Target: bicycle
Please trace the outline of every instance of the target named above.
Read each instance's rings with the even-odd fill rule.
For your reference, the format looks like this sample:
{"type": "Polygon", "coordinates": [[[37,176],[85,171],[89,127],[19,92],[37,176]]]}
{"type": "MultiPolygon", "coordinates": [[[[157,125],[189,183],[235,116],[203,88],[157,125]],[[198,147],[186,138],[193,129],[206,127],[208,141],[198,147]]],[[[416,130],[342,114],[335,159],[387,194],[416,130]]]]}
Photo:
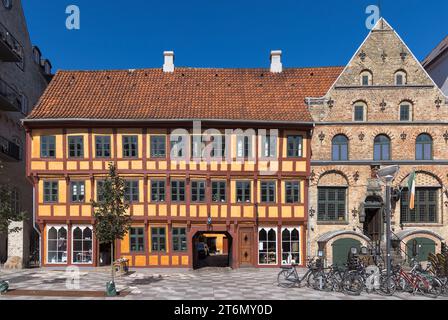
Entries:
{"type": "Polygon", "coordinates": [[[300,277],[297,271],[298,264],[293,264],[290,266],[283,266],[277,277],[277,282],[280,287],[289,288],[296,286],[300,287],[305,280],[309,288],[310,284],[310,276],[317,271],[318,267],[316,263],[314,263],[314,259],[309,259],[307,263],[308,270],[303,277],[300,277]]]}
{"type": "Polygon", "coordinates": [[[414,262],[414,265],[409,273],[405,272],[400,265],[394,267],[394,278],[398,289],[404,291],[408,292],[413,294],[420,293],[428,297],[437,298],[442,292],[443,285],[439,279],[428,274],[424,274],[420,264],[414,262]]]}

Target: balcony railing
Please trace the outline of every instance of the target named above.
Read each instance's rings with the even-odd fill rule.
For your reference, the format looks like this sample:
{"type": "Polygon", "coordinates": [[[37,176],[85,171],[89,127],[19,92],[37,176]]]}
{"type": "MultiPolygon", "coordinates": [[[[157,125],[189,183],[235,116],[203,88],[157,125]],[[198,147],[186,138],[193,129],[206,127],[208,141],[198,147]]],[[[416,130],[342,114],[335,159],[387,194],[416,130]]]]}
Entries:
{"type": "Polygon", "coordinates": [[[14,112],[21,112],[21,97],[18,92],[5,81],[0,78],[0,110],[14,112]]]}
{"type": "Polygon", "coordinates": [[[0,137],[0,157],[6,161],[20,161],[21,159],[21,152],[20,147],[16,144],[12,142],[1,136],[0,137]]]}
{"type": "Polygon", "coordinates": [[[4,25],[0,23],[0,60],[7,62],[22,62],[23,56],[24,51],[22,45],[12,36],[8,30],[4,25]]]}

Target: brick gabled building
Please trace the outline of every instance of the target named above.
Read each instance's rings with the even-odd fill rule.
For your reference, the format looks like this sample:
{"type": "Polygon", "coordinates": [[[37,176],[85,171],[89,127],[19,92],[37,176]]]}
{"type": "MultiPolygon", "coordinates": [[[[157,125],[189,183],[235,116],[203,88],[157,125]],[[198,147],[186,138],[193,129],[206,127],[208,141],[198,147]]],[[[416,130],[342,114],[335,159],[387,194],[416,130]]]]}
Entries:
{"type": "Polygon", "coordinates": [[[128,236],[117,244],[116,257],[128,257],[132,266],[200,267],[207,263],[201,257],[206,243],[218,263],[231,266],[277,266],[294,262],[304,265],[306,254],[308,191],[307,179],[310,173],[311,137],[313,121],[305,103],[305,97],[323,95],[341,72],[340,68],[282,69],[279,51],[271,54],[271,69],[212,69],[174,68],[173,53],[166,51],[164,69],[108,71],[59,71],[36,108],[24,122],[27,132],[27,175],[34,184],[35,216],[41,232],[41,260],[43,265],[99,265],[110,260],[109,245],[100,245],[92,234],[92,209],[89,202],[101,196],[98,192],[109,162],[115,163],[121,176],[126,179],[126,196],[133,219],[133,226],[128,236]],[[236,128],[254,131],[237,132],[236,128]]]}
{"type": "Polygon", "coordinates": [[[380,248],[384,246],[385,230],[383,206],[384,189],[376,177],[376,171],[380,166],[400,164],[400,170],[393,186],[402,190],[402,197],[393,209],[392,224],[395,252],[403,257],[417,254],[420,260],[426,260],[428,253],[440,250],[441,244],[448,235],[448,212],[447,205],[448,133],[446,124],[448,120],[448,104],[444,95],[406,45],[386,21],[382,18],[370,33],[328,92],[322,96],[312,96],[308,99],[309,109],[316,124],[312,140],[312,169],[310,189],[309,215],[311,255],[320,253],[325,257],[328,264],[345,262],[350,247],[380,248]],[[416,171],[416,210],[409,210],[407,183],[409,174],[416,171]]]}

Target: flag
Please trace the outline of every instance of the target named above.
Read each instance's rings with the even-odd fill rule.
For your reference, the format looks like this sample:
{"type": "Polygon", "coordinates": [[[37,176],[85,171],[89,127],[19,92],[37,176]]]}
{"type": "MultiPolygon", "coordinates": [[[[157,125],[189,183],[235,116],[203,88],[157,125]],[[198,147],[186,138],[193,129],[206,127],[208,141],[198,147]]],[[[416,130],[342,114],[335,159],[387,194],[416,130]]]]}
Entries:
{"type": "Polygon", "coordinates": [[[415,208],[415,181],[416,175],[414,170],[410,175],[408,181],[409,202],[409,209],[412,210],[415,208]]]}

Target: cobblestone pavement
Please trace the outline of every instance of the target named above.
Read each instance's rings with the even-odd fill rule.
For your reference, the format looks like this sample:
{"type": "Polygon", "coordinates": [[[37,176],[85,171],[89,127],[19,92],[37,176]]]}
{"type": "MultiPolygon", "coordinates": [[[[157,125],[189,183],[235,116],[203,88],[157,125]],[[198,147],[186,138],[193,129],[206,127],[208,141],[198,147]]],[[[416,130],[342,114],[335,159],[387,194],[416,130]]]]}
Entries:
{"type": "MultiPolygon", "coordinates": [[[[223,269],[210,269],[206,268],[198,271],[175,269],[141,269],[131,270],[131,274],[116,278],[117,290],[126,290],[131,293],[125,297],[113,298],[93,298],[101,299],[136,300],[140,299],[149,300],[265,300],[273,299],[290,300],[373,300],[381,299],[394,300],[402,300],[413,299],[424,300],[429,298],[418,295],[414,296],[407,293],[401,293],[391,297],[384,297],[380,295],[364,293],[360,296],[349,296],[339,293],[318,292],[307,288],[294,288],[290,289],[278,287],[276,283],[277,269],[241,269],[237,270],[223,269]]],[[[11,289],[38,290],[68,290],[67,284],[67,274],[65,269],[31,269],[33,270],[12,271],[0,270],[0,280],[9,280],[11,289]]],[[[79,280],[80,290],[97,291],[104,291],[106,282],[110,280],[110,275],[107,269],[80,269],[79,280]]],[[[91,300],[91,297],[85,298],[11,296],[3,295],[0,299],[84,299],[91,300]]],[[[442,297],[438,299],[448,299],[442,297]]]]}

